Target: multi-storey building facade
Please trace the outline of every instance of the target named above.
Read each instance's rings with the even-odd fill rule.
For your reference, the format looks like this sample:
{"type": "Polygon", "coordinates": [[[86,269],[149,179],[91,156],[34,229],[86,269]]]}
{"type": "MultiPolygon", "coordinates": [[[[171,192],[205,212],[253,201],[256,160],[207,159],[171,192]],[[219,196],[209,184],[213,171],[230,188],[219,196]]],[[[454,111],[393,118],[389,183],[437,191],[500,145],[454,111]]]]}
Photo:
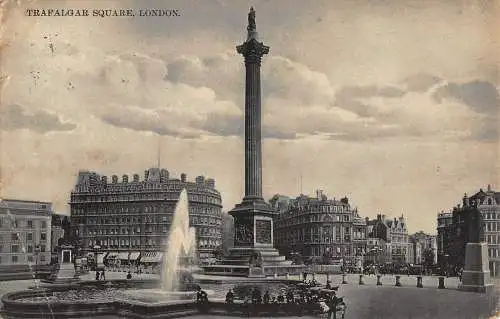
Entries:
{"type": "Polygon", "coordinates": [[[437,245],[436,236],[424,233],[422,230],[418,232],[409,236],[409,243],[411,244],[411,248],[409,262],[415,264],[423,264],[426,259],[425,254],[432,254],[432,261],[428,261],[429,263],[436,264],[437,262],[437,245]]]}
{"type": "Polygon", "coordinates": [[[319,260],[326,255],[343,262],[347,265],[354,265],[360,261],[366,252],[366,221],[358,215],[357,209],[352,208],[346,196],[340,200],[329,199],[321,191],[317,191],[317,197],[312,197],[301,195],[294,199],[276,194],[270,201],[271,206],[279,213],[275,219],[274,228],[276,246],[283,254],[299,253],[305,258],[309,258],[319,260]]]}
{"type": "Polygon", "coordinates": [[[422,262],[422,253],[423,249],[421,243],[417,242],[419,241],[414,241],[410,235],[408,238],[409,241],[408,246],[408,258],[407,262],[410,264],[421,264],[422,262]]]}
{"type": "Polygon", "coordinates": [[[368,221],[369,228],[368,237],[373,238],[379,238],[384,240],[386,244],[387,256],[390,261],[397,263],[409,263],[409,250],[411,245],[408,240],[408,233],[404,216],[398,217],[400,218],[388,219],[384,214],[378,214],[376,219],[368,221]]]}
{"type": "Polygon", "coordinates": [[[489,184],[486,192],[480,192],[475,195],[475,197],[478,201],[478,208],[482,215],[484,234],[484,240],[488,243],[489,263],[490,270],[493,275],[496,276],[500,274],[500,192],[494,192],[489,184]]]}
{"type": "Polygon", "coordinates": [[[0,202],[0,266],[35,264],[41,265],[50,263],[51,259],[51,226],[52,204],[48,202],[31,201],[7,199],[2,199],[0,202]]]}
{"type": "MultiPolygon", "coordinates": [[[[365,262],[373,264],[382,265],[386,263],[386,262],[390,260],[390,256],[388,253],[387,246],[385,240],[378,238],[372,238],[368,237],[367,240],[367,251],[365,255],[365,262]]],[[[367,233],[369,230],[369,225],[367,228],[367,233]]]]}
{"type": "Polygon", "coordinates": [[[438,214],[437,221],[437,263],[443,268],[448,262],[449,257],[449,253],[451,248],[453,237],[453,214],[450,212],[442,212],[438,214]]]}
{"type": "Polygon", "coordinates": [[[488,244],[489,266],[492,275],[497,276],[500,272],[500,192],[494,192],[489,184],[486,191],[481,190],[469,198],[465,195],[463,201],[463,205],[465,208],[470,207],[475,207],[481,213],[482,221],[482,230],[481,239],[488,244]]]}
{"type": "Polygon", "coordinates": [[[477,193],[469,197],[465,194],[462,200],[462,204],[453,208],[451,215],[451,223],[445,227],[440,225],[439,220],[444,220],[449,223],[448,216],[438,216],[438,249],[441,249],[440,243],[441,237],[439,233],[447,234],[442,229],[449,230],[449,245],[443,245],[442,254],[447,257],[444,262],[450,267],[463,267],[465,258],[465,248],[468,241],[473,237],[479,235],[479,239],[488,244],[489,266],[492,275],[497,277],[500,273],[500,192],[494,192],[489,184],[487,190],[480,189],[477,193]],[[475,228],[471,223],[479,214],[481,217],[481,230],[478,235],[475,228]]]}
{"type": "Polygon", "coordinates": [[[142,180],[137,173],[131,179],[125,174],[119,182],[115,174],[109,182],[106,176],[100,176],[93,172],[80,172],[74,189],[71,193],[71,224],[77,228],[75,232],[81,239],[82,251],[92,251],[95,245],[99,245],[102,251],[121,255],[133,260],[140,257],[141,261],[157,262],[161,260],[162,253],[165,249],[170,226],[178,199],[182,190],[186,189],[188,194],[190,226],[196,228],[197,247],[200,260],[212,258],[214,249],[222,244],[222,234],[221,195],[215,188],[215,180],[198,176],[194,182],[187,181],[186,174],[181,174],[181,179],[171,179],[166,169],[152,168],[146,171],[142,180]]]}

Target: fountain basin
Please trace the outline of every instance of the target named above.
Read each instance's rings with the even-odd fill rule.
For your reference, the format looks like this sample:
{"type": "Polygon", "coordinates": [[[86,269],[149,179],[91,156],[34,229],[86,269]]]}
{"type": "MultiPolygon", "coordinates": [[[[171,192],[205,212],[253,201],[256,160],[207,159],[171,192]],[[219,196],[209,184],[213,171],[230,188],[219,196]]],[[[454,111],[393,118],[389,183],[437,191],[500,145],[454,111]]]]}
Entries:
{"type": "MultiPolygon", "coordinates": [[[[3,305],[2,314],[3,318],[74,318],[108,316],[105,318],[172,318],[199,314],[204,309],[199,309],[195,299],[196,292],[164,292],[158,289],[158,280],[122,280],[106,281],[84,281],[64,285],[60,284],[6,294],[2,299],[3,305]]],[[[223,314],[237,316],[251,310],[247,304],[226,305],[224,300],[225,294],[229,289],[233,289],[236,298],[241,298],[249,293],[250,288],[258,287],[263,291],[267,288],[272,294],[294,283],[274,279],[249,282],[241,282],[214,280],[206,278],[201,282],[196,281],[209,295],[208,313],[219,315],[223,314]]],[[[286,310],[268,309],[262,312],[262,317],[267,312],[272,311],[273,317],[286,315],[286,310]]]]}
{"type": "MultiPolygon", "coordinates": [[[[131,300],[143,302],[148,303],[168,303],[174,301],[196,301],[197,291],[165,291],[158,289],[132,289],[119,292],[118,298],[126,300],[131,300]]],[[[209,297],[214,296],[214,292],[210,290],[204,290],[209,297]]]]}

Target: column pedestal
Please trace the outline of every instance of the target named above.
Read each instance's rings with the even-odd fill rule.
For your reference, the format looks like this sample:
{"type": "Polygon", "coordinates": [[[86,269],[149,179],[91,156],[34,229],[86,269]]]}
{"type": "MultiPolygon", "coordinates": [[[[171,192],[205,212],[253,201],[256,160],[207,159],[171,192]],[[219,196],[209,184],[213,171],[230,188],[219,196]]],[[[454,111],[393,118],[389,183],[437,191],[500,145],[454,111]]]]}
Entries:
{"type": "Polygon", "coordinates": [[[493,289],[493,285],[491,282],[489,266],[488,251],[487,243],[482,242],[480,243],[467,243],[466,247],[465,264],[462,277],[462,284],[458,286],[460,290],[487,293],[493,289]]]}
{"type": "Polygon", "coordinates": [[[305,266],[301,265],[292,265],[292,261],[286,260],[273,245],[274,240],[273,235],[273,222],[272,218],[275,213],[264,201],[244,201],[238,205],[229,213],[234,217],[235,241],[235,247],[230,249],[229,255],[225,257],[216,264],[203,267],[205,273],[213,275],[238,276],[257,278],[292,275],[296,275],[305,272],[305,266]]]}
{"type": "Polygon", "coordinates": [[[60,263],[60,267],[56,277],[54,281],[57,283],[66,283],[75,281],[79,280],[75,269],[75,265],[72,261],[72,251],[73,247],[67,246],[63,246],[65,247],[61,247],[61,253],[59,263],[60,263]]]}

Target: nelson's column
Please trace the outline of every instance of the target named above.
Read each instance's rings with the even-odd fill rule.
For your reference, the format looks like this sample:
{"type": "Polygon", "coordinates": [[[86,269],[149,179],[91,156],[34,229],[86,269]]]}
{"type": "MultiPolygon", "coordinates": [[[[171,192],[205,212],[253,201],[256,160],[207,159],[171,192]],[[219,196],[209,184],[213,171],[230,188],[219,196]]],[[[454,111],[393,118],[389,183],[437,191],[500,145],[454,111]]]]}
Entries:
{"type": "Polygon", "coordinates": [[[256,31],[255,12],[252,6],[248,15],[247,38],[243,44],[236,47],[238,53],[243,55],[246,69],[245,98],[245,195],[241,203],[236,205],[229,213],[234,217],[234,248],[230,249],[230,254],[216,265],[203,267],[207,273],[230,275],[260,277],[268,275],[282,275],[288,273],[298,273],[300,266],[291,265],[291,261],[286,261],[273,246],[273,217],[275,213],[265,201],[262,196],[262,162],[261,139],[261,94],[260,69],[262,56],[269,52],[269,47],[258,41],[258,32],[256,31]]]}

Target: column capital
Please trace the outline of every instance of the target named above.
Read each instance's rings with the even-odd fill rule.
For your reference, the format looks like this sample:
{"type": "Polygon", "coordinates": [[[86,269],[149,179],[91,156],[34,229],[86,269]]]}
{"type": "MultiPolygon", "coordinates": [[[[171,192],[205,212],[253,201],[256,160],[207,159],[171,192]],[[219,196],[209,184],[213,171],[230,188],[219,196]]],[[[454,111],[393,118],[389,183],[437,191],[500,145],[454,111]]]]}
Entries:
{"type": "Polygon", "coordinates": [[[265,45],[261,42],[257,41],[255,38],[251,38],[242,44],[236,47],[238,53],[243,55],[245,58],[245,63],[256,63],[260,64],[261,57],[269,52],[270,47],[265,45]]]}

